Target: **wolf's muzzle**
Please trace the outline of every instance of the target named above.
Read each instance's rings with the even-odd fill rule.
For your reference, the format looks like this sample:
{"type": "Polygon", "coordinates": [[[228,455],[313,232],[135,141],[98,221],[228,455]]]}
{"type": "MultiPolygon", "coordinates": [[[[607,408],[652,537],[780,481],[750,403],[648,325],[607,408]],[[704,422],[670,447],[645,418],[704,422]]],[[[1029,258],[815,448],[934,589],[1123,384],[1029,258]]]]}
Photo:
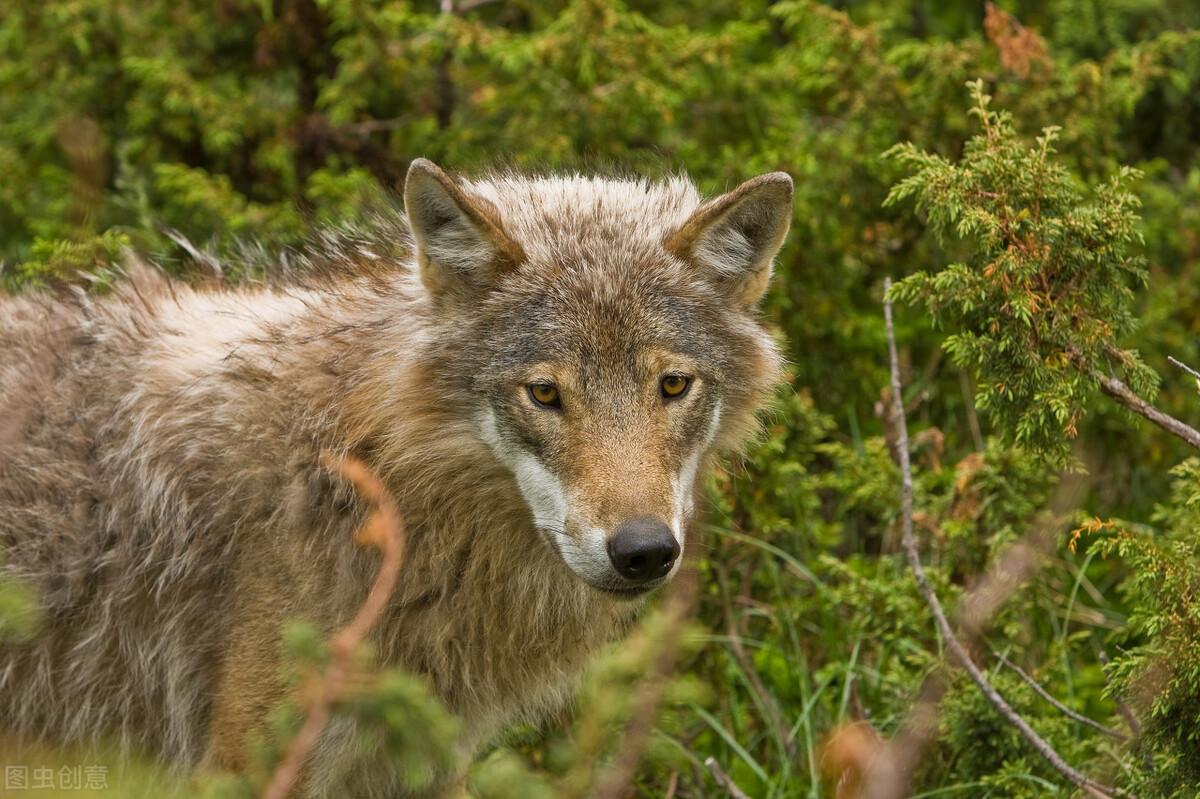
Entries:
{"type": "Polygon", "coordinates": [[[623,523],[617,527],[607,545],[608,554],[616,572],[629,582],[639,585],[661,579],[669,573],[681,550],[669,526],[659,521],[648,518],[640,518],[623,523]]]}

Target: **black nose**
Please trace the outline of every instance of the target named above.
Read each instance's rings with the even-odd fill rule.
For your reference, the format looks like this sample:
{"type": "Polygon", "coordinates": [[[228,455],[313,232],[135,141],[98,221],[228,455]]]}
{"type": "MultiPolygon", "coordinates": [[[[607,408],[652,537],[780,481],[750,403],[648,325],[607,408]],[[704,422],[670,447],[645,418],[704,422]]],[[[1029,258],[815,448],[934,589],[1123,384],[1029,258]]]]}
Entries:
{"type": "Polygon", "coordinates": [[[643,518],[625,522],[617,527],[607,546],[610,559],[619,574],[628,580],[644,583],[663,577],[669,572],[680,552],[680,547],[667,524],[651,519],[643,518]]]}

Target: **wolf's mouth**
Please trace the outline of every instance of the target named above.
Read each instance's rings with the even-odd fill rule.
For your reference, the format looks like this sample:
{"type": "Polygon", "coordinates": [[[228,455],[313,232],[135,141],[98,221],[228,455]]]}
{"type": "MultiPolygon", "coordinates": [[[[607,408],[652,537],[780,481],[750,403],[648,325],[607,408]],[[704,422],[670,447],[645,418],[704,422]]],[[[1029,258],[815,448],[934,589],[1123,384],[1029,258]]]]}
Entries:
{"type": "Polygon", "coordinates": [[[632,600],[648,593],[663,585],[667,581],[663,580],[660,580],[642,585],[628,586],[594,586],[597,590],[614,597],[621,599],[632,600]]]}

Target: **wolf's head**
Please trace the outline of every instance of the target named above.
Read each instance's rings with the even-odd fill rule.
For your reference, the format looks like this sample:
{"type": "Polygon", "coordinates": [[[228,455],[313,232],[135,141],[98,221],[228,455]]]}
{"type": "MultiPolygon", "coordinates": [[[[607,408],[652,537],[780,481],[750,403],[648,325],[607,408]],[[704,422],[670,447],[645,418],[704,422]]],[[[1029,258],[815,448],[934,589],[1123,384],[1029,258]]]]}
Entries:
{"type": "Polygon", "coordinates": [[[430,161],[417,160],[408,173],[403,199],[416,243],[421,278],[439,319],[454,324],[453,351],[439,361],[456,365],[438,378],[471,395],[479,435],[511,473],[537,527],[575,573],[596,589],[630,597],[662,584],[677,571],[694,503],[694,485],[707,456],[724,447],[737,446],[753,427],[753,413],[775,381],[779,354],[754,313],[791,218],[792,180],[783,172],[759,176],[706,203],[686,179],[657,183],[577,177],[526,178],[508,175],[470,182],[451,179],[430,161]]]}

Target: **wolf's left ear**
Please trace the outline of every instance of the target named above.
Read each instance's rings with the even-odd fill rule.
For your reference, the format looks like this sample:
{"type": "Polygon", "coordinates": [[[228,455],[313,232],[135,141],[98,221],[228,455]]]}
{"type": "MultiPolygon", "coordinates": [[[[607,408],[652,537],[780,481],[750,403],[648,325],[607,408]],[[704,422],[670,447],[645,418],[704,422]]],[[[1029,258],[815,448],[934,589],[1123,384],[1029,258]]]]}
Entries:
{"type": "Polygon", "coordinates": [[[502,228],[498,212],[490,202],[467,191],[430,160],[418,158],[409,166],[404,187],[404,206],[416,244],[422,282],[434,295],[449,294],[467,299],[488,288],[504,273],[521,263],[525,257],[523,250],[502,228]]]}
{"type": "Polygon", "coordinates": [[[771,264],[786,236],[792,216],[793,181],[787,173],[775,172],[750,179],[731,191],[701,205],[681,227],[667,236],[664,245],[670,253],[707,271],[717,284],[726,288],[734,302],[745,308],[753,307],[764,294],[771,272],[771,264]]]}

